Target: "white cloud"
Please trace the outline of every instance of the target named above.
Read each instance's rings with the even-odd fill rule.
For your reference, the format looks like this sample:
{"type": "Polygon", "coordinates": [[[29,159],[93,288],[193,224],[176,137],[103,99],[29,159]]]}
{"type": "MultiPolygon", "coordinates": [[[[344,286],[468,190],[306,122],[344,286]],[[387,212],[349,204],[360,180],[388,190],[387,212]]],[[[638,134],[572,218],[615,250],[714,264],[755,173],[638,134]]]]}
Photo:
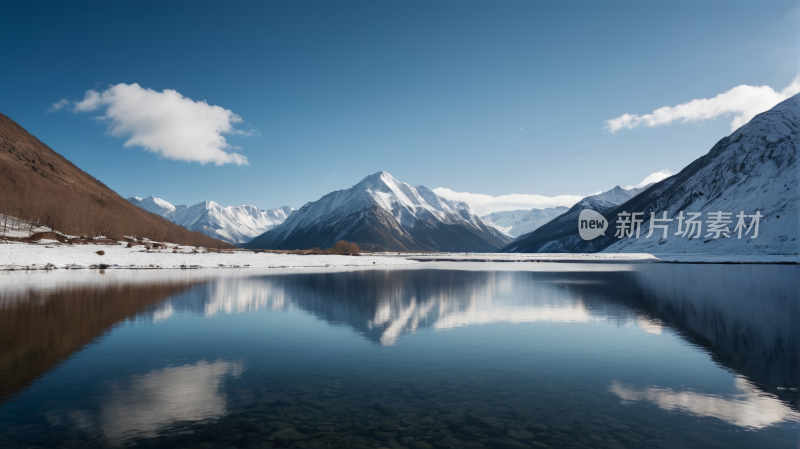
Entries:
{"type": "Polygon", "coordinates": [[[87,91],[83,100],[75,104],[74,112],[88,112],[105,108],[105,113],[100,118],[108,124],[110,134],[120,137],[127,137],[126,147],[138,146],[169,159],[220,165],[231,163],[242,165],[248,164],[246,156],[228,151],[239,149],[227,143],[224,134],[253,135],[258,131],[242,131],[234,129],[234,124],[243,120],[230,110],[201,101],[195,102],[174,90],[166,89],[162,92],[142,88],[137,84],[120,84],[112,86],[102,93],[91,90],[87,91]]]}
{"type": "Polygon", "coordinates": [[[235,130],[231,132],[231,134],[239,136],[249,137],[256,136],[260,136],[260,132],[257,130],[251,130],[247,131],[239,130],[235,130]]]}
{"type": "MultiPolygon", "coordinates": [[[[457,192],[447,188],[441,187],[433,189],[436,194],[449,200],[466,202],[480,216],[494,212],[536,208],[541,209],[562,206],[571,207],[579,201],[589,195],[561,195],[550,197],[532,194],[512,194],[497,196],[464,192],[457,192]]],[[[663,170],[652,174],[635,186],[627,186],[623,189],[638,188],[665,179],[673,174],[667,170],[663,170]]],[[[603,190],[590,194],[593,195],[603,193],[603,190]]]]}
{"type": "Polygon", "coordinates": [[[69,102],[67,98],[64,98],[52,104],[50,108],[47,111],[47,113],[55,112],[60,110],[68,106],[69,102]]]}
{"type": "MultiPolygon", "coordinates": [[[[74,109],[75,112],[86,112],[93,111],[99,108],[103,105],[103,100],[100,94],[94,90],[90,90],[85,93],[84,101],[76,102],[74,109]]],[[[117,86],[113,86],[108,90],[112,89],[117,86]]],[[[134,84],[134,85],[138,87],[138,84],[134,84]]]]}
{"type": "Polygon", "coordinates": [[[757,86],[741,85],[733,88],[710,99],[697,99],[672,107],[663,107],[645,115],[625,114],[613,119],[606,121],[608,128],[612,134],[624,128],[632,129],[642,124],[651,127],[666,125],[678,120],[682,123],[701,121],[734,114],[734,118],[731,124],[731,132],[750,121],[755,115],[768,110],[782,101],[800,92],[800,75],[798,75],[789,86],[778,92],[767,86],[757,86]]]}
{"type": "Polygon", "coordinates": [[[652,174],[645,178],[643,181],[636,185],[629,185],[622,188],[628,190],[635,188],[640,188],[653,183],[659,182],[673,175],[669,170],[662,170],[652,174]]]}
{"type": "Polygon", "coordinates": [[[437,194],[447,199],[455,201],[463,201],[470,205],[478,215],[483,215],[494,212],[522,209],[543,208],[547,208],[561,206],[565,206],[569,207],[575,204],[585,196],[567,195],[561,195],[552,197],[548,197],[540,195],[524,194],[513,194],[497,196],[463,192],[457,192],[446,188],[440,187],[432,190],[437,194]]]}

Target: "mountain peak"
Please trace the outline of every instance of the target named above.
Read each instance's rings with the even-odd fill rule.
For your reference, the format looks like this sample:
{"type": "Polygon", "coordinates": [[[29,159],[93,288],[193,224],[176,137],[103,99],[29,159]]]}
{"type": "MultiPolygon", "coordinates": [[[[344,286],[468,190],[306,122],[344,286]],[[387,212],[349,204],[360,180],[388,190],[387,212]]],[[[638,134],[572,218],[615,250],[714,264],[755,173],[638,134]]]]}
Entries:
{"type": "Polygon", "coordinates": [[[130,202],[144,209],[161,216],[174,223],[194,231],[238,245],[248,242],[255,237],[283,222],[295,210],[287,206],[269,210],[261,210],[254,206],[247,205],[223,207],[213,201],[205,201],[188,207],[184,205],[174,206],[163,200],[151,196],[147,198],[135,197],[127,198],[130,202]]]}
{"type": "MultiPolygon", "coordinates": [[[[626,191],[631,198],[609,198],[598,207],[591,202],[609,193],[588,197],[565,214],[513,243],[505,251],[528,252],[610,252],[712,254],[773,254],[796,255],[800,249],[800,244],[796,243],[800,194],[797,186],[798,152],[800,145],[800,93],[754,118],[714,145],[710,150],[678,173],[652,185],[626,191]],[[683,211],[690,211],[711,218],[709,214],[719,211],[759,216],[761,225],[758,235],[743,233],[721,238],[706,234],[703,238],[699,229],[697,235],[684,238],[687,233],[679,230],[682,221],[673,219],[666,223],[651,222],[646,215],[657,213],[675,217],[683,211]],[[576,222],[579,213],[587,206],[602,214],[611,224],[623,212],[640,212],[644,214],[640,238],[619,238],[611,232],[587,242],[580,238],[576,222]],[[651,227],[659,226],[659,233],[650,238],[651,227]]],[[[733,229],[736,221],[732,221],[729,229],[733,229]]]]}
{"type": "Polygon", "coordinates": [[[352,189],[356,189],[360,188],[365,189],[376,188],[373,186],[378,186],[376,190],[381,190],[383,187],[392,189],[402,183],[387,172],[383,171],[379,171],[364,178],[352,189]]]}
{"type": "Polygon", "coordinates": [[[653,173],[644,179],[643,181],[636,185],[629,185],[623,188],[624,190],[639,189],[648,187],[653,184],[661,181],[673,175],[669,170],[662,170],[657,172],[653,173]]]}
{"type": "Polygon", "coordinates": [[[295,212],[281,225],[252,241],[248,246],[254,248],[289,249],[331,246],[339,240],[346,240],[358,243],[378,243],[389,249],[410,250],[431,250],[486,251],[495,250],[509,239],[503,234],[487,227],[466,203],[457,203],[438,196],[432,191],[422,186],[416,188],[395,178],[387,172],[381,171],[366,177],[349,189],[332,192],[324,196],[320,200],[306,204],[299,211],[295,212]]]}
{"type": "Polygon", "coordinates": [[[130,202],[150,212],[160,215],[174,211],[176,209],[174,205],[162,199],[150,196],[145,198],[137,197],[133,197],[126,199],[130,202]]]}
{"type": "Polygon", "coordinates": [[[790,110],[794,110],[800,112],[800,92],[794,95],[779,103],[769,111],[790,110]]]}
{"type": "Polygon", "coordinates": [[[381,179],[384,180],[392,180],[396,181],[396,179],[389,173],[384,171],[380,171],[375,173],[374,173],[363,178],[361,182],[363,183],[365,181],[371,180],[373,181],[381,179]]]}

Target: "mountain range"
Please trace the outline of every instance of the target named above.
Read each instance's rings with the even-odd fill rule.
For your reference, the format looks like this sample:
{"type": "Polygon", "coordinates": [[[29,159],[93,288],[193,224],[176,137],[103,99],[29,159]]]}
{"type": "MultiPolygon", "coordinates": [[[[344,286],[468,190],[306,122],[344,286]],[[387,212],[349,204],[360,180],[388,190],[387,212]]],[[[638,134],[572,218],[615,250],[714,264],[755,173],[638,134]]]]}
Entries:
{"type": "Polygon", "coordinates": [[[526,210],[525,209],[495,212],[479,217],[487,224],[513,238],[517,238],[521,235],[529,233],[567,211],[569,208],[562,206],[557,207],[540,209],[535,208],[526,210]]]}
{"type": "MultiPolygon", "coordinates": [[[[516,239],[532,232],[570,210],[570,208],[562,206],[552,208],[504,211],[496,212],[481,216],[482,220],[487,224],[516,239]]],[[[596,207],[604,209],[624,202],[637,195],[656,182],[665,179],[672,175],[669,171],[663,170],[650,175],[638,185],[622,187],[618,186],[608,191],[599,193],[583,199],[582,202],[589,202],[596,207]]],[[[565,222],[574,217],[570,215],[564,218],[565,222]]]]}
{"type": "Polygon", "coordinates": [[[223,207],[212,201],[207,201],[190,206],[182,205],[174,205],[162,199],[151,196],[146,198],[132,197],[126,200],[146,210],[159,215],[174,223],[194,231],[225,241],[234,245],[242,245],[285,221],[294,210],[288,206],[267,210],[261,210],[253,206],[244,205],[223,207]]]}
{"type": "Polygon", "coordinates": [[[447,200],[425,187],[402,183],[384,171],[368,176],[351,188],[330,193],[296,211],[288,207],[263,211],[253,206],[222,207],[211,200],[191,206],[175,206],[162,199],[133,197],[127,201],[36,139],[0,113],[0,212],[32,221],[75,235],[139,236],[185,244],[224,247],[229,243],[248,248],[283,249],[328,248],[341,239],[397,251],[489,252],[610,252],[740,254],[800,254],[800,185],[800,167],[797,156],[800,139],[800,93],[757,116],[713,146],[709,152],[672,177],[668,172],[658,172],[636,186],[619,187],[585,198],[572,207],[497,212],[479,217],[467,203],[447,200]],[[610,225],[607,233],[592,240],[582,240],[578,233],[578,215],[586,208],[602,214],[610,225]],[[641,212],[642,223],[639,237],[616,238],[613,231],[620,213],[641,212]],[[687,234],[679,232],[681,214],[699,214],[703,232],[687,234]],[[727,214],[722,238],[709,231],[712,213],[727,214]],[[666,235],[659,228],[650,239],[651,213],[666,214],[666,235]],[[741,222],[747,225],[740,238],[734,227],[741,222]],[[753,226],[757,216],[759,225],[757,237],[753,226]]]}
{"type": "Polygon", "coordinates": [[[710,151],[690,164],[677,174],[653,185],[619,205],[592,202],[588,198],[571,208],[569,212],[510,244],[502,251],[511,252],[609,252],[739,254],[800,254],[800,200],[798,150],[800,143],[800,93],[756,117],[714,145],[710,151]],[[602,214],[608,220],[609,232],[592,240],[582,240],[578,233],[578,215],[582,209],[591,209],[602,214]],[[616,238],[614,230],[620,213],[641,212],[643,221],[639,236],[616,238]],[[699,213],[701,232],[678,233],[680,225],[687,232],[686,224],[677,219],[682,211],[688,219],[688,213],[699,213]],[[715,220],[711,213],[724,212],[722,227],[727,229],[729,237],[709,232],[709,223],[715,220]],[[661,228],[654,228],[654,235],[647,239],[651,224],[651,212],[671,220],[654,223],[668,226],[666,239],[661,228]],[[740,213],[746,226],[741,237],[735,231],[740,213]],[[754,225],[757,215],[759,226],[757,238],[754,225]]]}
{"type": "Polygon", "coordinates": [[[337,191],[327,194],[317,201],[308,203],[292,214],[280,225],[247,243],[244,247],[258,249],[302,249],[315,247],[328,248],[340,240],[355,242],[368,248],[372,245],[378,245],[390,251],[415,251],[484,252],[496,251],[511,241],[510,237],[483,222],[467,203],[447,200],[424,186],[415,187],[399,181],[386,172],[378,172],[365,178],[350,189],[337,191]]]}
{"type": "MultiPolygon", "coordinates": [[[[630,199],[644,191],[653,183],[638,187],[629,186],[625,188],[618,186],[605,192],[589,196],[584,198],[569,209],[565,208],[564,212],[556,217],[542,223],[533,231],[519,235],[515,241],[502,249],[502,252],[526,252],[518,250],[516,243],[526,241],[530,235],[546,225],[557,232],[564,230],[570,232],[574,231],[581,210],[586,209],[591,209],[600,212],[610,209],[630,199]]],[[[553,252],[545,249],[545,250],[535,252],[553,252]]]]}

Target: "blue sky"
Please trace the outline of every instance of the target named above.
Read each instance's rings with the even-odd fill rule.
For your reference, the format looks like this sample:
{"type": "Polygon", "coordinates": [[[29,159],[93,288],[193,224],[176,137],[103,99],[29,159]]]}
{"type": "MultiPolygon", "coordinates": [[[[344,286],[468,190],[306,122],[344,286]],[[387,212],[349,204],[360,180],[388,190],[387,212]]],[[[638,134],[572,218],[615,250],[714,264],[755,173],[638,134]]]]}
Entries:
{"type": "Polygon", "coordinates": [[[646,115],[659,108],[717,96],[737,86],[768,86],[778,92],[790,85],[800,70],[800,8],[796,1],[740,2],[723,1],[686,2],[374,1],[158,2],[4,3],[0,23],[4,65],[0,73],[0,111],[76,164],[124,196],[157,196],[176,204],[213,200],[223,205],[253,204],[263,209],[287,205],[297,208],[331,191],[350,187],[367,175],[384,169],[409,184],[496,196],[509,194],[586,195],[618,185],[636,184],[653,172],[666,169],[676,173],[730,132],[735,112],[685,124],[678,119],[660,126],[642,126],[610,132],[607,121],[628,114],[646,115]],[[108,133],[113,97],[82,112],[72,111],[88,89],[102,94],[112,86],[135,84],[159,93],[168,88],[193,101],[204,101],[242,118],[232,126],[242,132],[222,134],[228,144],[241,148],[221,150],[245,156],[249,165],[186,162],[143,150],[142,145],[123,146],[137,125],[125,122],[118,136],[108,133]],[[53,104],[66,97],[65,108],[47,113],[53,104]]]}

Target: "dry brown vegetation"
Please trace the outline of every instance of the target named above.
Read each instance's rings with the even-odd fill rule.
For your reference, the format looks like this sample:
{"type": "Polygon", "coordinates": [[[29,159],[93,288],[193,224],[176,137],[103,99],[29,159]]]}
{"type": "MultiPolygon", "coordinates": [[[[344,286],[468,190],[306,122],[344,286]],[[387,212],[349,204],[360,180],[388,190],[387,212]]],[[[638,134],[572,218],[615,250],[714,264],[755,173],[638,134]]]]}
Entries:
{"type": "Polygon", "coordinates": [[[46,226],[68,235],[103,236],[119,240],[126,236],[179,243],[185,245],[221,248],[233,248],[231,244],[186,229],[130,203],[98,180],[80,169],[37,139],[5,115],[0,114],[0,214],[16,217],[31,223],[46,226]]]}
{"type": "Polygon", "coordinates": [[[358,245],[355,243],[344,241],[339,241],[332,248],[322,249],[318,247],[308,249],[286,250],[254,250],[254,252],[261,252],[285,254],[306,255],[335,254],[333,255],[347,255],[356,256],[360,255],[361,250],[358,245]]]}
{"type": "MultiPolygon", "coordinates": [[[[119,241],[105,238],[96,238],[80,237],[72,238],[53,232],[37,232],[27,237],[16,237],[2,236],[3,240],[17,241],[21,242],[30,243],[38,242],[41,240],[52,240],[68,244],[88,244],[111,245],[117,245],[119,241]]],[[[128,243],[128,247],[132,247],[135,243],[128,243]]]]}
{"type": "Polygon", "coordinates": [[[323,254],[329,254],[352,255],[360,255],[360,250],[359,246],[355,243],[344,241],[343,240],[337,242],[334,247],[326,249],[321,252],[323,254]]]}

